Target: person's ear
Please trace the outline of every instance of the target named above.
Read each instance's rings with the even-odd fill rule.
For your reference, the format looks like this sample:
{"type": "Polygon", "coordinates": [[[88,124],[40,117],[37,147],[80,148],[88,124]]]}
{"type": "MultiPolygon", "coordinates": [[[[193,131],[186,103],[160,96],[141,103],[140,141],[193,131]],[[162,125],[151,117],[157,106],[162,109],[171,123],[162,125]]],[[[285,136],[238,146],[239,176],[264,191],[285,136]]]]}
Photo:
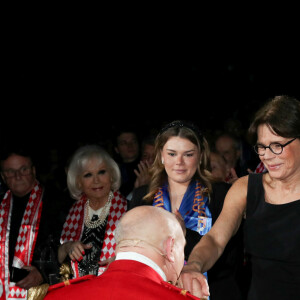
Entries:
{"type": "Polygon", "coordinates": [[[115,152],[118,154],[119,154],[119,151],[117,147],[114,147],[115,152]]]}
{"type": "Polygon", "coordinates": [[[174,249],[174,245],[175,241],[173,237],[169,236],[167,239],[166,244],[166,249],[165,247],[167,259],[171,262],[173,263],[175,260],[174,249]]]}

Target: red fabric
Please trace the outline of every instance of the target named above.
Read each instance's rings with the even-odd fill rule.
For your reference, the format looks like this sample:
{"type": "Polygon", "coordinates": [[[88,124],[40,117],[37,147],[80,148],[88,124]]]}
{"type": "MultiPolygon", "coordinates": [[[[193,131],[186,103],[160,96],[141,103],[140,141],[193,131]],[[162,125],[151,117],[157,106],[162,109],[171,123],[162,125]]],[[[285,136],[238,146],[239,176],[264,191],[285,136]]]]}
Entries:
{"type": "Polygon", "coordinates": [[[84,276],[77,278],[62,282],[49,286],[48,291],[48,293],[52,291],[72,284],[76,284],[96,277],[96,275],[88,275],[84,276]]]}
{"type": "MultiPolygon", "coordinates": [[[[116,223],[127,210],[127,201],[125,197],[121,195],[119,191],[115,191],[112,201],[106,227],[103,245],[101,251],[99,260],[101,261],[106,260],[114,256],[116,246],[115,239],[115,235],[116,223]]],[[[84,207],[87,200],[86,196],[83,196],[81,199],[74,203],[70,210],[65,222],[63,228],[61,235],[61,244],[69,241],[73,241],[80,240],[83,230],[83,223],[85,210],[84,207]]],[[[71,262],[71,264],[75,278],[79,277],[78,262],[71,262]]],[[[100,266],[98,271],[98,275],[102,274],[105,270],[107,266],[100,266]]]]}
{"type": "MultiPolygon", "coordinates": [[[[42,210],[42,197],[43,189],[37,180],[34,187],[32,190],[23,215],[15,248],[15,251],[13,261],[13,266],[21,268],[24,266],[30,266],[32,259],[39,228],[40,219],[42,210]]],[[[10,223],[11,206],[13,205],[13,197],[11,192],[9,189],[4,196],[0,206],[0,266],[4,266],[0,268],[0,299],[27,299],[27,294],[26,290],[21,288],[10,282],[8,263],[8,255],[9,241],[8,237],[10,233],[11,224],[10,223]]]]}
{"type": "Polygon", "coordinates": [[[261,173],[265,171],[266,171],[266,169],[263,163],[261,161],[256,168],[255,173],[261,173]]]}
{"type": "Polygon", "coordinates": [[[86,281],[73,285],[66,286],[49,292],[43,300],[82,300],[99,299],[103,300],[107,299],[114,300],[153,300],[162,299],[166,300],[170,299],[174,300],[181,299],[200,299],[188,293],[181,294],[181,289],[163,281],[160,275],[148,266],[139,262],[128,260],[118,260],[111,263],[106,271],[101,275],[86,281]]]}

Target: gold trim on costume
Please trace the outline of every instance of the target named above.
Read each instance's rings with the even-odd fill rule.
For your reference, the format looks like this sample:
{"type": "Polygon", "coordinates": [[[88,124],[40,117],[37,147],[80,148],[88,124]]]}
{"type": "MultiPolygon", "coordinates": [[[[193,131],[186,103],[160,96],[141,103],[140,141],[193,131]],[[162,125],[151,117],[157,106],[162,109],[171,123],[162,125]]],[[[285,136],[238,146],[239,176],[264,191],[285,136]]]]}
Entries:
{"type": "Polygon", "coordinates": [[[180,295],[181,294],[185,296],[188,291],[183,289],[183,290],[180,291],[180,295]]]}
{"type": "Polygon", "coordinates": [[[70,281],[69,280],[65,280],[67,281],[64,281],[65,286],[66,286],[70,285],[70,281]]]}
{"type": "Polygon", "coordinates": [[[31,287],[28,291],[28,295],[27,299],[30,300],[40,300],[44,299],[44,298],[47,293],[49,286],[49,284],[45,284],[47,283],[34,287],[31,287]]]}

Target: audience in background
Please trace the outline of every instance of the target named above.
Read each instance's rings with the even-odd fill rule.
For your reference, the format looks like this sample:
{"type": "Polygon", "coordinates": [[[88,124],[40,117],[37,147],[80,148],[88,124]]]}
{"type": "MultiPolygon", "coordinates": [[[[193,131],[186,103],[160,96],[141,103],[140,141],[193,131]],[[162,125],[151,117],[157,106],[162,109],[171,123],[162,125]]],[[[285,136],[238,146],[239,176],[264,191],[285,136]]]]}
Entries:
{"type": "Polygon", "coordinates": [[[126,198],[133,189],[136,177],[134,170],[138,169],[138,165],[140,162],[140,143],[139,138],[137,132],[133,129],[129,127],[124,126],[119,129],[115,132],[113,141],[115,154],[115,159],[119,166],[121,173],[121,185],[119,190],[126,198]]]}
{"type": "Polygon", "coordinates": [[[219,181],[227,182],[228,177],[229,179],[230,168],[229,168],[225,159],[220,153],[211,151],[210,154],[210,160],[211,172],[214,178],[219,181]]]}
{"type": "Polygon", "coordinates": [[[230,169],[230,173],[226,181],[234,181],[237,177],[241,177],[247,175],[255,168],[258,163],[257,158],[254,160],[249,157],[246,161],[244,153],[246,146],[242,147],[242,143],[240,139],[237,138],[231,134],[226,132],[220,132],[216,137],[214,143],[214,147],[225,159],[230,169]]]}
{"type": "MultiPolygon", "coordinates": [[[[134,171],[136,175],[136,179],[134,184],[134,188],[133,190],[143,186],[147,186],[150,182],[151,177],[150,174],[150,169],[154,161],[155,157],[155,136],[153,135],[149,135],[144,138],[141,145],[141,160],[137,167],[134,171]]],[[[127,199],[131,201],[133,191],[132,191],[127,195],[127,199]]]]}

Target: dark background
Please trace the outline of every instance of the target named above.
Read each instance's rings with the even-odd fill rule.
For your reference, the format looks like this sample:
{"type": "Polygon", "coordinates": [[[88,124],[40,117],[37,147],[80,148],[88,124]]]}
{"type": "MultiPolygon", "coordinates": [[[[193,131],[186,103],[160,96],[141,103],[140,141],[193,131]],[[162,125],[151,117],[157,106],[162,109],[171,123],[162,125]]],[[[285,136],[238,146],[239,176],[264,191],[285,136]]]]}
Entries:
{"type": "Polygon", "coordinates": [[[59,18],[40,16],[40,22],[34,22],[28,18],[26,22],[16,27],[3,45],[2,67],[1,133],[1,144],[22,140],[30,140],[34,147],[45,149],[51,145],[62,147],[79,142],[95,142],[109,138],[114,127],[132,124],[143,135],[153,127],[159,128],[163,123],[177,119],[187,119],[196,122],[204,131],[222,128],[224,121],[229,118],[237,118],[246,129],[254,113],[265,100],[280,94],[287,94],[299,98],[299,57],[296,37],[290,29],[296,29],[292,23],[284,24],[275,18],[264,26],[257,26],[257,15],[247,18],[242,13],[238,18],[232,19],[234,13],[221,15],[204,22],[205,10],[199,15],[185,15],[187,22],[182,15],[161,14],[159,20],[157,16],[140,14],[138,18],[127,15],[121,19],[113,18],[106,22],[101,17],[81,20],[78,15],[63,22],[63,13],[59,18]]]}

